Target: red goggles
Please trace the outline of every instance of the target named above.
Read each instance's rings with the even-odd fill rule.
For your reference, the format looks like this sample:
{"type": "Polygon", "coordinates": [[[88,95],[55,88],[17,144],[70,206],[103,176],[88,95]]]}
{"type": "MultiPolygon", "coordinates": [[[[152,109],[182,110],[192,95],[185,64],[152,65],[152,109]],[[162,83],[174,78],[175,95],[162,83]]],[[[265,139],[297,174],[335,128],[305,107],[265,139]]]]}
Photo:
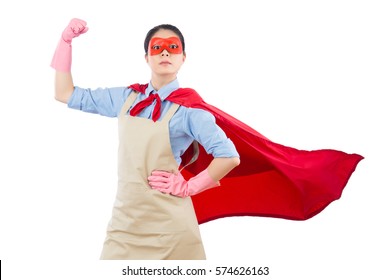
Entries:
{"type": "Polygon", "coordinates": [[[149,51],[150,55],[157,55],[166,50],[170,53],[173,54],[181,54],[183,51],[182,45],[180,39],[177,37],[161,38],[157,37],[153,37],[150,41],[149,47],[149,51]]]}

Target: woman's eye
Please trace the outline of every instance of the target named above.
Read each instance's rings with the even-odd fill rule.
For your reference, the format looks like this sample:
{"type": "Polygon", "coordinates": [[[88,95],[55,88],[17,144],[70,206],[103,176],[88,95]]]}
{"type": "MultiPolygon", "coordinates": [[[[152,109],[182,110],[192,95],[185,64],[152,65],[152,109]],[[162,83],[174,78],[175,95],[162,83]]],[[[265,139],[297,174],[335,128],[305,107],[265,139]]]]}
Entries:
{"type": "Polygon", "coordinates": [[[170,47],[170,49],[174,49],[178,48],[178,45],[174,44],[172,44],[168,47],[170,47]]]}
{"type": "Polygon", "coordinates": [[[155,45],[151,48],[157,50],[161,48],[159,45],[155,45]]]}

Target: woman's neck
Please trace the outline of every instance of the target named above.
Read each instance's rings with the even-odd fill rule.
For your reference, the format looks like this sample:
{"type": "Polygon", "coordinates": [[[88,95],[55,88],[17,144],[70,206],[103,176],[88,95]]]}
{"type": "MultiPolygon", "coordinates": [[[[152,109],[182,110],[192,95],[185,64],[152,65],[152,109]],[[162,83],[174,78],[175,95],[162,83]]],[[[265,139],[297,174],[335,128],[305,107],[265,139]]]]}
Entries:
{"type": "Polygon", "coordinates": [[[177,78],[176,75],[172,76],[174,75],[164,76],[160,76],[152,75],[151,83],[154,89],[157,90],[161,89],[164,86],[175,80],[177,78]]]}

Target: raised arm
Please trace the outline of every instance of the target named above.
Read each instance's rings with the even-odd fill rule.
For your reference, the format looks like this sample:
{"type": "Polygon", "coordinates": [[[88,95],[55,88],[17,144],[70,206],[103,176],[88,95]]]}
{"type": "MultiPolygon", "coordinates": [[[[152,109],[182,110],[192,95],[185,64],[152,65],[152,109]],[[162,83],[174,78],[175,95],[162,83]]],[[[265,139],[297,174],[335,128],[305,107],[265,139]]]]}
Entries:
{"type": "Polygon", "coordinates": [[[56,49],[50,66],[56,70],[55,79],[55,99],[63,103],[67,103],[74,90],[74,86],[72,77],[71,73],[72,53],[72,39],[88,31],[88,27],[86,26],[86,22],[80,19],[73,18],[63,32],[56,49]]]}

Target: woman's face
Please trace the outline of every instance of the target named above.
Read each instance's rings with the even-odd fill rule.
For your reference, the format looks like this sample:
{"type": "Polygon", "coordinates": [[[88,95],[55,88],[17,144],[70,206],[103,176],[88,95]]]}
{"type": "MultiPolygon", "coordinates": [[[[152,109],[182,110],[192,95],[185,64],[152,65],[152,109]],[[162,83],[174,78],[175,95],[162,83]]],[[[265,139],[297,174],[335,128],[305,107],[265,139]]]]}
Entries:
{"type": "Polygon", "coordinates": [[[149,43],[148,53],[145,56],[146,61],[149,65],[154,75],[164,76],[169,75],[176,75],[184,62],[186,58],[182,50],[181,42],[179,38],[173,31],[169,30],[162,29],[154,34],[149,43]]]}

